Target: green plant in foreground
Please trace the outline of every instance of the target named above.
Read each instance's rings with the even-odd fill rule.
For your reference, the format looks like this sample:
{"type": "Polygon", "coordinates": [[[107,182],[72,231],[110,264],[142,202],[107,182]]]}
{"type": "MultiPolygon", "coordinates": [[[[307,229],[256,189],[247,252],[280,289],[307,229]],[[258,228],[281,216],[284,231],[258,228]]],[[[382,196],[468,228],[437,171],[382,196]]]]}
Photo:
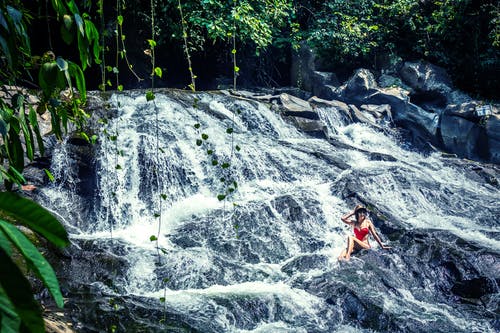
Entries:
{"type": "Polygon", "coordinates": [[[34,245],[13,223],[19,224],[30,229],[45,238],[55,246],[62,247],[69,245],[67,232],[59,221],[48,211],[36,203],[11,192],[0,192],[0,332],[45,332],[44,323],[40,307],[33,295],[30,284],[18,262],[14,258],[16,253],[20,254],[26,265],[45,285],[53,297],[58,307],[63,308],[63,300],[58,281],[51,266],[34,245]]]}

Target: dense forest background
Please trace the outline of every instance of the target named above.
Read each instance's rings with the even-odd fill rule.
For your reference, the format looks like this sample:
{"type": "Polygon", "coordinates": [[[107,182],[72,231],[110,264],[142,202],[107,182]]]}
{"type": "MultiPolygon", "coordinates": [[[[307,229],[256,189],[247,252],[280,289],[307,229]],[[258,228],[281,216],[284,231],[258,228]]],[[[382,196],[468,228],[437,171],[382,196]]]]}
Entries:
{"type": "MultiPolygon", "coordinates": [[[[474,1],[468,0],[420,1],[400,0],[320,1],[302,0],[225,1],[217,0],[188,1],[170,0],[140,1],[136,0],[100,1],[67,1],[77,6],[84,23],[91,20],[100,34],[89,40],[89,56],[94,50],[97,62],[86,70],[87,88],[98,89],[103,82],[103,70],[112,78],[108,89],[146,87],[150,86],[151,60],[149,40],[155,40],[155,62],[164,74],[156,80],[158,86],[189,88],[191,68],[200,89],[214,89],[232,82],[234,55],[237,55],[239,83],[244,86],[285,86],[290,84],[290,64],[293,52],[306,43],[318,53],[317,70],[335,72],[341,80],[350,75],[355,68],[363,67],[377,71],[394,69],[401,61],[422,59],[443,67],[450,73],[457,87],[473,95],[496,99],[500,69],[499,55],[500,41],[500,6],[497,0],[474,1]],[[121,77],[117,85],[115,76],[121,77]]],[[[48,50],[66,59],[77,59],[83,43],[76,47],[68,47],[81,39],[75,34],[80,26],[73,16],[65,17],[50,5],[49,0],[27,1],[3,1],[3,6],[10,5],[22,11],[31,47],[31,58],[25,58],[25,68],[36,69],[36,63],[48,50]]],[[[19,77],[30,81],[25,70],[19,77]]],[[[12,76],[3,75],[3,79],[11,81],[12,76]]],[[[35,87],[39,84],[33,78],[31,86],[35,87]]],[[[52,0],[53,4],[66,2],[52,0]]]]}

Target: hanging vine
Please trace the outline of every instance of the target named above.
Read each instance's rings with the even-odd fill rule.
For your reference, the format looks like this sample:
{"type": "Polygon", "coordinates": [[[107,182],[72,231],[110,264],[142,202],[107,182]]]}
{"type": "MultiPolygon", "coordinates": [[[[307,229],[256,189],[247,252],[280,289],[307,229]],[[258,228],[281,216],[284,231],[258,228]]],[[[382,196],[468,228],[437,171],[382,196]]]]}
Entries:
{"type": "Polygon", "coordinates": [[[100,24],[101,30],[100,35],[101,41],[101,62],[100,66],[101,72],[101,83],[99,86],[100,90],[105,91],[106,89],[106,72],[105,49],[106,45],[105,44],[105,35],[104,31],[105,31],[104,8],[104,0],[99,0],[98,3],[98,11],[97,11],[100,17],[100,24]]]}
{"type": "Polygon", "coordinates": [[[239,16],[237,12],[237,0],[233,0],[233,16],[232,14],[233,19],[232,24],[233,22],[232,31],[232,52],[231,50],[233,65],[233,89],[236,90],[237,88],[237,77],[239,74],[239,67],[237,66],[236,55],[236,21],[239,16]]]}
{"type": "Polygon", "coordinates": [[[185,54],[188,64],[188,69],[190,73],[191,80],[191,84],[189,84],[189,87],[193,92],[196,91],[196,85],[195,81],[197,77],[194,73],[193,71],[191,58],[188,45],[188,40],[187,27],[186,29],[187,22],[185,19],[183,12],[181,0],[178,0],[178,7],[181,20],[182,33],[184,44],[184,50],[185,54]]]}

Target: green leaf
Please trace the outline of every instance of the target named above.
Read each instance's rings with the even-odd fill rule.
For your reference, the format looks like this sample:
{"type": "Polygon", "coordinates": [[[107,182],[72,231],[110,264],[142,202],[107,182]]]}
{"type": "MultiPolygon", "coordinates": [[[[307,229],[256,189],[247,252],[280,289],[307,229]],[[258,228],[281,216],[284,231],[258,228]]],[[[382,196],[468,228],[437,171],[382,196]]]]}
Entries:
{"type": "Polygon", "coordinates": [[[162,194],[160,195],[163,200],[166,200],[167,199],[167,195],[166,194],[162,194]]]}
{"type": "Polygon", "coordinates": [[[117,18],[117,22],[121,27],[123,23],[123,17],[122,15],[118,15],[117,18]]]}
{"type": "Polygon", "coordinates": [[[62,308],[64,304],[58,281],[54,271],[51,266],[43,256],[31,242],[30,240],[13,225],[0,219],[0,232],[2,231],[16,247],[23,256],[28,264],[32,267],[41,279],[52,295],[58,307],[62,308]]]}
{"type": "Polygon", "coordinates": [[[209,137],[207,134],[203,133],[201,136],[203,140],[207,140],[209,137]]]}
{"type": "Polygon", "coordinates": [[[70,62],[69,63],[69,74],[73,77],[75,78],[76,86],[80,94],[80,98],[83,103],[87,102],[86,101],[87,96],[86,83],[84,75],[82,69],[76,63],[70,62]]]}
{"type": "Polygon", "coordinates": [[[68,62],[61,57],[57,57],[56,59],[56,63],[60,71],[67,71],[68,69],[68,62]]]}
{"type": "Polygon", "coordinates": [[[157,44],[155,43],[157,42],[151,39],[146,40],[148,41],[150,47],[152,48],[156,47],[157,44]]]}
{"type": "Polygon", "coordinates": [[[151,235],[149,239],[151,240],[149,241],[156,241],[157,239],[158,238],[154,235],[151,235]]]}
{"type": "Polygon", "coordinates": [[[213,150],[209,149],[208,148],[207,153],[208,155],[212,155],[213,154],[213,150]]]}
{"type": "Polygon", "coordinates": [[[155,96],[153,92],[152,91],[148,91],[146,94],[146,99],[147,101],[151,101],[155,99],[155,96]]]}
{"type": "Polygon", "coordinates": [[[227,128],[226,131],[226,133],[231,134],[233,133],[233,128],[227,128]]]}
{"type": "Polygon", "coordinates": [[[55,180],[55,178],[49,170],[45,169],[43,169],[49,179],[50,182],[54,182],[55,180]]]}
{"type": "Polygon", "coordinates": [[[31,286],[20,270],[6,253],[0,247],[0,285],[13,307],[13,309],[19,317],[23,325],[26,326],[28,332],[33,333],[44,333],[45,330],[40,308],[38,304],[35,300],[31,291],[31,286]]]}
{"type": "Polygon", "coordinates": [[[0,232],[0,248],[2,248],[5,252],[7,255],[11,256],[12,248],[11,250],[11,245],[9,241],[5,235],[4,236],[3,232],[0,232]]]}
{"type": "Polygon", "coordinates": [[[59,247],[63,247],[69,244],[68,234],[60,222],[47,210],[38,204],[30,200],[11,192],[0,192],[0,209],[8,216],[12,217],[15,221],[20,223],[39,233],[55,245],[59,247]]]}
{"type": "Polygon", "coordinates": [[[74,14],[75,21],[78,28],[82,36],[85,36],[85,31],[84,24],[83,20],[79,14],[74,14]]]}
{"type": "Polygon", "coordinates": [[[12,118],[10,123],[11,127],[9,131],[9,136],[5,146],[9,158],[10,166],[15,168],[17,171],[22,172],[24,168],[24,152],[20,138],[18,134],[20,129],[19,126],[19,122],[16,118],[12,118]]]}
{"type": "Polygon", "coordinates": [[[226,195],[220,194],[217,196],[217,198],[220,202],[221,201],[225,199],[226,197],[226,195]]]}
{"type": "Polygon", "coordinates": [[[164,303],[166,301],[165,297],[160,297],[159,301],[160,299],[160,302],[164,303]]]}
{"type": "Polygon", "coordinates": [[[203,143],[204,142],[200,139],[198,139],[197,138],[196,143],[197,146],[201,146],[203,143]]]}
{"type": "Polygon", "coordinates": [[[220,166],[224,169],[231,167],[230,166],[230,164],[228,163],[224,163],[220,166]]]}
{"type": "Polygon", "coordinates": [[[31,106],[30,105],[29,120],[29,121],[34,132],[36,137],[39,151],[41,156],[44,156],[44,146],[39,127],[37,119],[37,114],[33,107],[31,106]]]}
{"type": "Polygon", "coordinates": [[[5,333],[18,333],[20,330],[20,323],[21,325],[20,319],[17,315],[12,304],[3,290],[0,285],[0,332],[5,333]]]}
{"type": "Polygon", "coordinates": [[[117,91],[123,91],[123,85],[118,85],[117,89],[119,90],[117,91]]]}
{"type": "Polygon", "coordinates": [[[9,124],[5,122],[1,117],[0,119],[0,135],[5,136],[6,136],[9,128],[9,124]]]}
{"type": "Polygon", "coordinates": [[[218,165],[218,161],[216,160],[212,160],[212,165],[214,166],[218,165]]]}
{"type": "Polygon", "coordinates": [[[159,77],[161,78],[162,76],[162,69],[160,67],[156,67],[154,70],[155,74],[159,77]]]}
{"type": "Polygon", "coordinates": [[[63,16],[63,20],[64,26],[67,31],[71,31],[74,22],[72,17],[70,15],[66,14],[63,16]]]}
{"type": "Polygon", "coordinates": [[[198,129],[202,126],[198,123],[193,126],[197,129],[198,129]]]}
{"type": "Polygon", "coordinates": [[[235,148],[238,152],[239,151],[242,149],[237,145],[236,144],[235,148]]]}
{"type": "Polygon", "coordinates": [[[33,135],[26,121],[24,112],[24,108],[23,106],[19,112],[19,116],[18,118],[21,129],[23,133],[25,141],[26,153],[27,156],[30,161],[33,161],[34,157],[34,150],[35,148],[33,140],[32,142],[33,135]]]}

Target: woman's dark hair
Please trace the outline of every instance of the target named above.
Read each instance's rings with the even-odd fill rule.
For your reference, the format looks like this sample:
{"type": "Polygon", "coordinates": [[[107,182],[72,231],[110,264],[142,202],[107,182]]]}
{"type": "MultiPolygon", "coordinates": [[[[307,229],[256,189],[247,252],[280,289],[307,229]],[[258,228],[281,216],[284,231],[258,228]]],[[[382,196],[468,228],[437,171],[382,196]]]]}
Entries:
{"type": "Polygon", "coordinates": [[[358,223],[360,213],[361,214],[362,214],[366,216],[368,212],[366,208],[362,207],[360,208],[358,208],[355,212],[355,221],[356,219],[355,223],[358,223]]]}

